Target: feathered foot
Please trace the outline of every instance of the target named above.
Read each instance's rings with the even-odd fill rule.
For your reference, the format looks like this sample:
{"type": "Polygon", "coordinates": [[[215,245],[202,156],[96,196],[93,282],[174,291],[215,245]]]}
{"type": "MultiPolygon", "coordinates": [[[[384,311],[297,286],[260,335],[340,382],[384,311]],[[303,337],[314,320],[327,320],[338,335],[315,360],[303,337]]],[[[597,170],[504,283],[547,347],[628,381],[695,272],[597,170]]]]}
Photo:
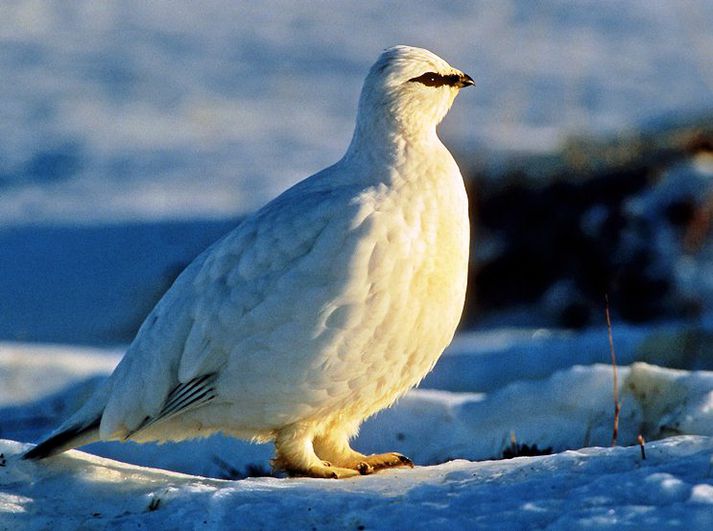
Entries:
{"type": "Polygon", "coordinates": [[[292,477],[307,477],[333,479],[342,479],[357,476],[362,473],[355,468],[334,466],[330,462],[322,460],[315,454],[312,442],[312,435],[308,430],[298,426],[290,426],[281,430],[277,435],[275,442],[276,456],[271,462],[273,469],[287,472],[292,477]]]}
{"type": "Polygon", "coordinates": [[[393,452],[380,454],[365,455],[352,449],[349,444],[348,434],[333,431],[314,439],[314,450],[318,456],[340,467],[357,470],[362,475],[366,475],[389,468],[398,467],[414,467],[412,460],[401,454],[393,452]]]}

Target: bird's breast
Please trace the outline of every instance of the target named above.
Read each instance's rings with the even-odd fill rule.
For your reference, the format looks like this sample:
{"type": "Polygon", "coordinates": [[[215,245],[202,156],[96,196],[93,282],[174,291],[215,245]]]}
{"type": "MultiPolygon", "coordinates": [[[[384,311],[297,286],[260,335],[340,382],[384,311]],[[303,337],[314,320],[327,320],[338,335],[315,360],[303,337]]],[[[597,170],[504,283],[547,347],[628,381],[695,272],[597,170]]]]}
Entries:
{"type": "Polygon", "coordinates": [[[265,274],[265,282],[238,282],[233,290],[241,294],[251,286],[263,293],[260,303],[232,318],[233,304],[227,299],[225,317],[219,314],[211,338],[229,353],[220,392],[233,404],[252,404],[250,424],[271,426],[313,418],[327,419],[336,412],[343,417],[360,419],[386,406],[425,376],[452,338],[463,308],[469,247],[467,205],[462,180],[457,170],[423,182],[405,182],[398,186],[377,185],[363,188],[335,206],[333,201],[320,227],[290,263],[265,274]]]}
{"type": "Polygon", "coordinates": [[[367,212],[352,229],[354,240],[348,265],[349,275],[342,295],[323,307],[323,327],[332,339],[324,366],[330,382],[343,382],[350,391],[348,401],[360,416],[382,408],[418,382],[431,368],[452,338],[462,311],[466,284],[469,241],[469,226],[465,193],[460,175],[447,174],[443,179],[416,183],[407,183],[395,189],[374,189],[369,196],[360,199],[362,208],[367,212]]]}

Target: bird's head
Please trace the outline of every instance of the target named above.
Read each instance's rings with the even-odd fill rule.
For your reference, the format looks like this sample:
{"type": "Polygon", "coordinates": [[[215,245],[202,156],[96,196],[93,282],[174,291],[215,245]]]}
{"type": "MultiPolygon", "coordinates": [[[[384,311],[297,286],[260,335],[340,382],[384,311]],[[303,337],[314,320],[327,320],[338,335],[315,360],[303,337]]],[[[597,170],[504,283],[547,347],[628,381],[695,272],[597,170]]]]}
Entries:
{"type": "Polygon", "coordinates": [[[385,128],[407,136],[425,131],[432,132],[448,111],[460,89],[474,84],[473,78],[454,68],[438,56],[425,49],[401,45],[386,49],[371,68],[367,76],[360,96],[358,121],[364,126],[371,128],[385,128]]]}

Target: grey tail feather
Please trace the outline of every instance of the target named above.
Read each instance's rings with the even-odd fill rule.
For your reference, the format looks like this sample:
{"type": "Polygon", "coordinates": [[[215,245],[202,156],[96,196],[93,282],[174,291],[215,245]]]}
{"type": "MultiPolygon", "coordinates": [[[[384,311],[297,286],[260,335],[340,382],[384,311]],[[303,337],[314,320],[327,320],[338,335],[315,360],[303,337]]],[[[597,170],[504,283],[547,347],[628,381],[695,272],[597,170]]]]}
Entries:
{"type": "Polygon", "coordinates": [[[99,441],[99,429],[101,417],[97,417],[94,421],[87,425],[80,425],[71,427],[50,437],[22,455],[22,459],[41,459],[52,456],[73,448],[94,442],[99,441]]]}

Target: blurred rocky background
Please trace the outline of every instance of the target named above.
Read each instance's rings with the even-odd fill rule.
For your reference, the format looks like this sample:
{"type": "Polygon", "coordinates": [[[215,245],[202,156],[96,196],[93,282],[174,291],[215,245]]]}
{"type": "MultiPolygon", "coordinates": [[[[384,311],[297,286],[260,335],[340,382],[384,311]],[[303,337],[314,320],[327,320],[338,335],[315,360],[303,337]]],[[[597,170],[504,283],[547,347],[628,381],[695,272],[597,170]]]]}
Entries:
{"type": "Polygon", "coordinates": [[[662,124],[652,130],[603,139],[572,138],[557,155],[512,160],[504,169],[495,173],[473,166],[468,183],[476,238],[465,326],[502,318],[513,323],[579,328],[603,322],[605,299],[608,295],[613,315],[631,323],[677,319],[696,319],[713,307],[713,115],[678,123],[662,124]]]}

